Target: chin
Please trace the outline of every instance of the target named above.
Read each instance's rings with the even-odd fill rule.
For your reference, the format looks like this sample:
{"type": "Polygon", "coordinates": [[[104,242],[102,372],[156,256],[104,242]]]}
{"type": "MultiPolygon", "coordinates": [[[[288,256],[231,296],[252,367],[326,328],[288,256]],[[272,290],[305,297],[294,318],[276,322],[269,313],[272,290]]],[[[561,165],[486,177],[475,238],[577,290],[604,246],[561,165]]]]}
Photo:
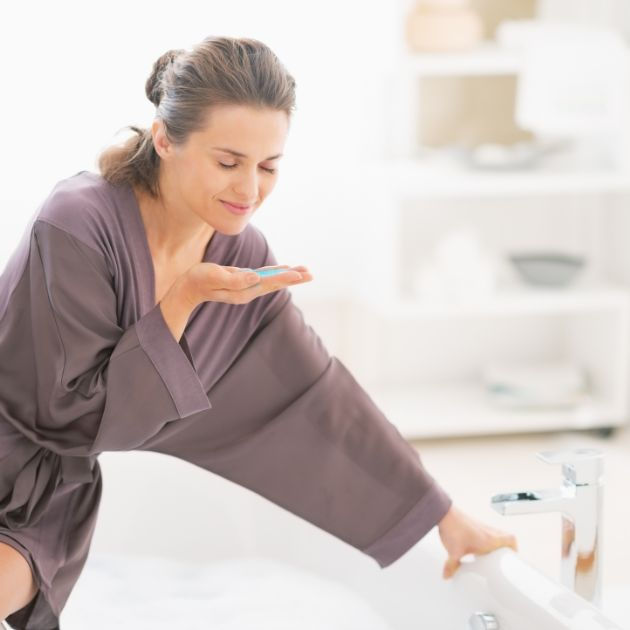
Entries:
{"type": "Polygon", "coordinates": [[[249,218],[245,218],[238,221],[231,222],[225,229],[218,230],[227,235],[235,235],[239,234],[248,226],[249,222],[249,218]]]}

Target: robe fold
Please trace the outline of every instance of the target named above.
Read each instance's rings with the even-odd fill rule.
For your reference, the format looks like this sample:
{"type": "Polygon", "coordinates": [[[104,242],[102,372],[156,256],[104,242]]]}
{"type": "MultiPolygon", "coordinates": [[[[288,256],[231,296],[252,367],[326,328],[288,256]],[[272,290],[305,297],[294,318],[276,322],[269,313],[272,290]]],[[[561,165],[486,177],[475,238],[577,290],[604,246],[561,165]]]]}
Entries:
{"type": "MultiPolygon", "coordinates": [[[[60,627],[60,614],[86,562],[103,489],[98,454],[107,451],[147,450],[177,456],[249,489],[370,556],[384,569],[405,553],[442,519],[452,503],[449,496],[423,467],[419,454],[387,419],[340,360],[330,355],[285,288],[241,304],[203,302],[192,312],[180,341],[176,342],[155,302],[155,272],[140,210],[131,186],[113,186],[98,174],[82,171],[58,183],[31,218],[0,278],[0,540],[23,554],[36,578],[38,593],[28,605],[6,618],[17,630],[52,630],[60,627]]],[[[202,260],[223,265],[254,268],[278,264],[262,232],[251,223],[236,236],[213,232],[202,260]]]]}

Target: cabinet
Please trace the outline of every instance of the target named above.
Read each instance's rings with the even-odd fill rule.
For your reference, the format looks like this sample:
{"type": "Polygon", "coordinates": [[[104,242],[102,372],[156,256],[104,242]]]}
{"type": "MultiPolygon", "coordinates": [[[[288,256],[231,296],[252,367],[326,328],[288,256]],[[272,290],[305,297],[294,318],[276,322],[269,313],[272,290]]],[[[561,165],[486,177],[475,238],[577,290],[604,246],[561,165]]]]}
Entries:
{"type": "MultiPolygon", "coordinates": [[[[455,53],[404,53],[383,84],[386,135],[381,156],[366,162],[364,180],[374,193],[374,203],[365,212],[361,229],[364,266],[347,312],[347,356],[354,372],[381,410],[406,438],[605,427],[619,426],[627,421],[630,374],[630,293],[610,254],[610,210],[630,202],[630,120],[609,143],[613,161],[602,167],[584,162],[584,155],[569,152],[529,170],[476,170],[465,165],[454,150],[456,136],[440,147],[425,142],[427,125],[431,131],[430,113],[440,112],[440,103],[455,109],[448,98],[476,80],[496,83],[503,107],[515,105],[509,94],[517,86],[523,67],[523,56],[488,39],[474,51],[455,53]],[[455,302],[420,298],[415,286],[418,270],[440,237],[461,226],[473,226],[499,263],[497,289],[489,296],[455,302]],[[564,408],[499,409],[488,397],[482,377],[485,366],[497,362],[529,362],[570,361],[585,370],[589,380],[589,394],[579,404],[564,408]],[[588,266],[575,283],[563,288],[542,288],[524,284],[506,259],[511,252],[539,249],[568,251],[586,256],[588,266]],[[431,89],[431,102],[423,100],[431,89]]],[[[478,110],[479,130],[492,129],[492,118],[506,118],[504,113],[478,110]]],[[[512,130],[499,129],[498,133],[529,136],[515,125],[512,130]]],[[[463,125],[469,141],[471,127],[463,125]]],[[[458,126],[449,124],[449,134],[458,126]]]]}

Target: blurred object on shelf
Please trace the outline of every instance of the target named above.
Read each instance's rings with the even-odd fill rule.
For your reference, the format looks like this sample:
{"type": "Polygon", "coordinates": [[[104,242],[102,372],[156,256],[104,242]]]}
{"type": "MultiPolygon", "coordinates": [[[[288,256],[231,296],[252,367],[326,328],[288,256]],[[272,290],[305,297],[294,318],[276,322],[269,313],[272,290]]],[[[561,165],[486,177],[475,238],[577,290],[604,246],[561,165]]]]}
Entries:
{"type": "Polygon", "coordinates": [[[418,297],[431,300],[472,301],[486,297],[494,293],[497,281],[497,271],[495,263],[489,255],[484,252],[476,231],[470,227],[450,232],[436,243],[434,258],[418,270],[414,291],[418,297]]]}
{"type": "Polygon", "coordinates": [[[475,147],[463,149],[461,156],[464,162],[469,168],[483,170],[518,170],[531,169],[539,166],[544,156],[553,153],[557,153],[571,144],[568,140],[552,141],[546,141],[535,140],[517,142],[510,145],[491,143],[483,143],[475,147]]]}
{"type": "Polygon", "coordinates": [[[481,18],[472,8],[469,0],[419,0],[407,16],[406,23],[406,39],[410,50],[418,52],[434,52],[451,51],[472,48],[480,43],[483,38],[483,24],[481,18]]]}
{"type": "Polygon", "coordinates": [[[518,85],[518,75],[479,76],[433,76],[422,79],[419,91],[418,121],[415,137],[416,143],[423,147],[435,147],[458,146],[473,147],[483,143],[511,145],[516,142],[533,140],[535,136],[530,132],[519,128],[514,119],[514,115],[518,85]]]}
{"type": "Polygon", "coordinates": [[[484,25],[484,38],[489,39],[494,39],[498,27],[505,21],[521,21],[535,19],[538,15],[538,10],[539,0],[472,0],[472,7],[481,18],[484,25]]]}
{"type": "Polygon", "coordinates": [[[523,280],[531,285],[556,287],[567,286],[572,282],[577,274],[584,266],[586,261],[584,257],[568,255],[558,252],[538,252],[526,254],[513,254],[508,257],[523,280]]]}
{"type": "Polygon", "coordinates": [[[515,118],[518,125],[541,138],[573,138],[578,141],[577,150],[582,167],[614,167],[618,159],[620,129],[624,128],[627,115],[630,69],[628,49],[620,36],[611,30],[570,24],[539,23],[527,22],[523,24],[502,24],[498,32],[499,40],[509,46],[520,46],[523,51],[523,64],[519,79],[516,97],[515,118]]]}
{"type": "Polygon", "coordinates": [[[525,48],[540,31],[545,26],[540,20],[534,19],[529,20],[506,20],[498,25],[495,35],[495,40],[501,47],[511,50],[520,50],[525,48]]]}
{"type": "Polygon", "coordinates": [[[586,371],[572,362],[551,361],[549,362],[516,362],[492,363],[483,368],[483,377],[488,397],[493,405],[514,408],[543,408],[572,407],[592,399],[586,371]]]}

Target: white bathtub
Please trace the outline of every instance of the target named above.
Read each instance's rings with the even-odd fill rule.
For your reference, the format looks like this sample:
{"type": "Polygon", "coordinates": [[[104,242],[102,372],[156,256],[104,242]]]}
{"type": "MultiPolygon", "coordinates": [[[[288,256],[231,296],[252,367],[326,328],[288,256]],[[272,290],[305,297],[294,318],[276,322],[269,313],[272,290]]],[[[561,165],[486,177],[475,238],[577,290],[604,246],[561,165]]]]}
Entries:
{"type": "Polygon", "coordinates": [[[501,630],[597,630],[621,628],[590,604],[527,564],[520,555],[506,548],[478,557],[467,557],[451,581],[440,577],[446,556],[436,528],[395,563],[384,569],[359,551],[252,492],[172,458],[154,454],[105,454],[99,457],[105,478],[103,501],[91,553],[83,573],[61,617],[63,630],[105,630],[115,624],[117,630],[175,628],[179,630],[263,630],[466,630],[474,613],[495,614],[501,630]],[[199,503],[199,496],[209,497],[206,503],[199,503]]]}

